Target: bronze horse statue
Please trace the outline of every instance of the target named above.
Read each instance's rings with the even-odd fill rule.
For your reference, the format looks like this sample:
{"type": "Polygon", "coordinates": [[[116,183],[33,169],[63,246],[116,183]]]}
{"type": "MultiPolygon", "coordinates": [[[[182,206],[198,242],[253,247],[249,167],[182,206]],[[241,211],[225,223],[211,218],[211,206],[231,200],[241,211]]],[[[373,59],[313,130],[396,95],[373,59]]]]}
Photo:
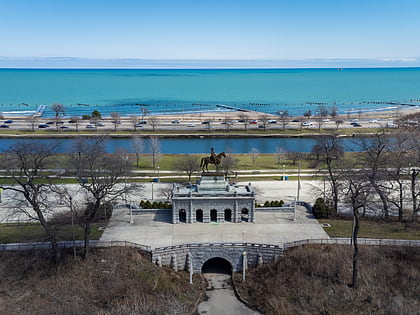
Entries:
{"type": "Polygon", "coordinates": [[[224,152],[222,152],[214,156],[214,160],[210,157],[203,157],[201,160],[200,167],[202,167],[202,171],[204,172],[204,167],[208,172],[208,164],[213,164],[216,166],[216,170],[218,170],[218,168],[221,162],[222,158],[226,158],[226,156],[224,152]]]}

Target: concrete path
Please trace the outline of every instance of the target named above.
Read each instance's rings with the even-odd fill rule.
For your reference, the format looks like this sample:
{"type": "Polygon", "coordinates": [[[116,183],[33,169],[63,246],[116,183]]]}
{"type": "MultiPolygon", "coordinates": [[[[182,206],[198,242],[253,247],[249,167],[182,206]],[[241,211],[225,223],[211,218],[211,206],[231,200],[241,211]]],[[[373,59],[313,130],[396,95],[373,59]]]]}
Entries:
{"type": "Polygon", "coordinates": [[[206,273],[202,275],[206,278],[208,285],[206,293],[209,299],[199,304],[198,309],[198,313],[202,315],[249,315],[260,314],[252,310],[238,300],[235,295],[231,284],[230,283],[231,279],[230,275],[215,273],[206,273]]]}
{"type": "Polygon", "coordinates": [[[324,239],[329,237],[315,218],[303,207],[297,207],[296,221],[293,221],[293,214],[281,212],[256,212],[256,223],[247,222],[237,223],[202,223],[190,224],[186,223],[176,224],[170,223],[171,216],[169,211],[164,211],[159,214],[143,214],[133,215],[134,223],[130,225],[130,215],[128,209],[114,209],[113,217],[101,237],[101,241],[125,240],[151,246],[152,248],[190,243],[205,243],[212,242],[216,243],[229,242],[248,242],[280,245],[287,242],[305,239],[324,239]]]}

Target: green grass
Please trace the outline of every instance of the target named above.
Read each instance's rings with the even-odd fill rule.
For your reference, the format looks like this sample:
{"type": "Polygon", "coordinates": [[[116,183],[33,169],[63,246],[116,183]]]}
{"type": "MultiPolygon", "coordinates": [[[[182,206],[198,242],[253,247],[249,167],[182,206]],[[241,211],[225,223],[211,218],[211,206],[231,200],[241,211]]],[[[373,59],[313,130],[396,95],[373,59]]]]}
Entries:
{"type": "MultiPolygon", "coordinates": [[[[397,239],[420,240],[420,223],[409,223],[407,227],[401,222],[391,222],[367,220],[360,220],[360,228],[358,237],[363,238],[397,239]]],[[[353,220],[333,219],[319,219],[319,223],[327,223],[331,225],[331,227],[324,227],[324,229],[330,237],[351,237],[352,226],[353,220]]]]}
{"type": "MultiPolygon", "coordinates": [[[[0,243],[21,243],[28,242],[47,241],[46,236],[44,231],[41,225],[36,223],[26,224],[0,224],[0,243]]],[[[71,225],[64,225],[59,227],[57,241],[65,241],[72,240],[72,229],[71,225]]],[[[103,232],[99,227],[104,227],[105,223],[93,223],[91,229],[91,239],[96,240],[100,238],[103,232]]],[[[83,240],[83,231],[82,227],[78,225],[74,225],[75,229],[75,236],[76,240],[83,240]]]]}

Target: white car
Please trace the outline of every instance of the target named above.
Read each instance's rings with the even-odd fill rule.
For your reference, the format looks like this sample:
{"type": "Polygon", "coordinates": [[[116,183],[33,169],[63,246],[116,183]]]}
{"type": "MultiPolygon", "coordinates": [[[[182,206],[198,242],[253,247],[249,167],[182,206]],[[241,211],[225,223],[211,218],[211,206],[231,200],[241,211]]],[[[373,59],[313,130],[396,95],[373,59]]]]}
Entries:
{"type": "Polygon", "coordinates": [[[187,127],[195,127],[195,124],[188,124],[187,127]]]}
{"type": "Polygon", "coordinates": [[[311,122],[304,122],[303,121],[302,126],[311,126],[314,124],[311,122]]]}
{"type": "Polygon", "coordinates": [[[397,124],[390,122],[391,123],[387,123],[386,126],[388,128],[396,128],[399,126],[397,124]]]}
{"type": "Polygon", "coordinates": [[[369,120],[369,123],[378,123],[378,120],[376,119],[373,119],[369,120]]]}
{"type": "Polygon", "coordinates": [[[87,124],[85,128],[91,129],[95,129],[95,125],[91,124],[88,124],[88,126],[87,124]]]}

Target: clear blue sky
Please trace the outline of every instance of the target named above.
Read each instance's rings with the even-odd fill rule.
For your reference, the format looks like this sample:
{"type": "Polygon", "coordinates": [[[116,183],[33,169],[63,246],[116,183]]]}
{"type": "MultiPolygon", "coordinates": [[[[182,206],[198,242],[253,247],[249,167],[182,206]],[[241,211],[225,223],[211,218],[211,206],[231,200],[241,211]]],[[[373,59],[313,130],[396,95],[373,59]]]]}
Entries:
{"type": "Polygon", "coordinates": [[[420,0],[240,0],[234,1],[208,0],[113,0],[0,0],[0,57],[9,59],[32,57],[46,58],[51,57],[71,57],[97,59],[255,59],[281,60],[356,59],[383,60],[387,62],[400,61],[409,65],[420,60],[420,0]]]}

